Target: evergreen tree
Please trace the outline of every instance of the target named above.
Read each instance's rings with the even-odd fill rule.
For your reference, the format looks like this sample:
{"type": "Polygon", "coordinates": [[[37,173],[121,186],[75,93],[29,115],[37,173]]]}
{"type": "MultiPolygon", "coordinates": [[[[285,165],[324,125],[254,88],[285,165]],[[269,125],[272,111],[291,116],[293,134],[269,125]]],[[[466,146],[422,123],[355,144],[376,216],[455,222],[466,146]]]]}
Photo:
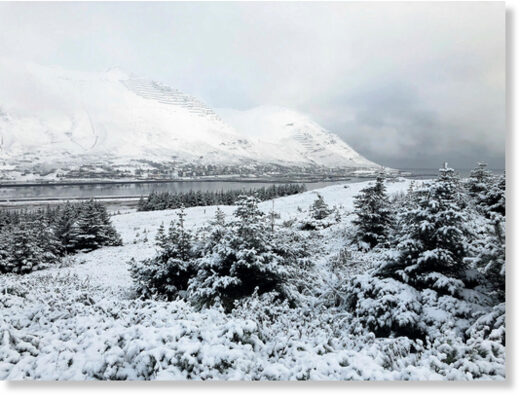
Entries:
{"type": "Polygon", "coordinates": [[[106,245],[117,245],[123,243],[111,223],[109,215],[104,205],[92,201],[74,204],[67,202],[64,206],[54,209],[49,206],[45,209],[14,211],[7,215],[1,214],[2,224],[0,230],[1,237],[0,242],[0,267],[2,272],[26,272],[40,268],[42,263],[48,263],[56,261],[60,257],[66,254],[75,252],[79,249],[91,250],[106,245]]]}
{"type": "Polygon", "coordinates": [[[82,204],[80,208],[77,217],[77,227],[78,231],[77,238],[77,246],[79,250],[93,250],[99,248],[102,244],[99,238],[101,236],[103,227],[99,213],[95,205],[94,200],[91,200],[82,204]]]}
{"type": "Polygon", "coordinates": [[[10,231],[10,236],[8,239],[8,254],[4,255],[9,259],[3,261],[5,266],[2,270],[3,272],[26,273],[43,268],[43,260],[44,252],[31,228],[27,227],[26,223],[21,223],[13,227],[10,231]]]}
{"type": "Polygon", "coordinates": [[[501,220],[499,217],[496,217],[487,224],[487,232],[482,243],[479,248],[479,252],[475,260],[476,267],[483,273],[493,292],[502,303],[505,299],[505,275],[506,271],[505,244],[504,219],[501,220]]]}
{"type": "Polygon", "coordinates": [[[108,212],[106,207],[100,203],[95,202],[95,206],[97,209],[98,214],[102,226],[100,230],[100,234],[97,239],[100,241],[102,246],[117,246],[122,245],[122,239],[113,226],[108,212]]]}
{"type": "Polygon", "coordinates": [[[157,233],[155,237],[156,244],[160,247],[164,247],[166,244],[167,238],[164,223],[162,222],[159,227],[157,233]]]}
{"type": "Polygon", "coordinates": [[[10,236],[10,232],[7,227],[3,226],[5,227],[0,228],[0,273],[6,273],[12,270],[11,264],[10,251],[11,243],[10,236]]]}
{"type": "Polygon", "coordinates": [[[11,219],[10,212],[6,210],[0,210],[0,231],[9,225],[10,225],[11,221],[11,219]]]}
{"type": "Polygon", "coordinates": [[[166,299],[175,299],[181,292],[186,290],[188,286],[188,282],[194,275],[195,270],[193,264],[194,255],[192,251],[193,242],[193,238],[190,232],[185,228],[185,213],[182,206],[178,213],[178,217],[177,221],[172,221],[167,234],[164,231],[164,227],[160,228],[156,238],[159,248],[158,254],[153,258],[144,261],[140,263],[133,261],[130,268],[131,274],[136,286],[138,294],[145,297],[159,296],[166,299]]]}
{"type": "Polygon", "coordinates": [[[478,163],[478,166],[471,171],[469,179],[466,185],[470,196],[475,199],[479,202],[481,201],[481,195],[488,191],[490,185],[492,181],[492,177],[491,173],[487,169],[487,164],[483,163],[478,163]]]}
{"type": "Polygon", "coordinates": [[[178,219],[174,222],[172,221],[168,230],[167,238],[164,241],[161,247],[163,251],[161,252],[168,258],[175,258],[184,261],[188,261],[191,256],[192,240],[193,238],[190,232],[185,228],[185,218],[186,216],[184,207],[181,207],[177,214],[178,219]]]}
{"type": "Polygon", "coordinates": [[[141,197],[138,203],[138,211],[150,211],[166,209],[176,209],[183,205],[189,207],[196,206],[219,205],[233,205],[239,196],[245,193],[249,195],[254,195],[262,201],[278,197],[305,192],[305,184],[285,184],[283,185],[273,185],[269,187],[265,187],[246,189],[211,192],[209,191],[204,192],[191,190],[183,193],[169,192],[164,192],[160,193],[154,192],[150,193],[146,199],[141,197]]]}
{"type": "Polygon", "coordinates": [[[54,226],[57,239],[59,240],[64,252],[68,254],[75,252],[78,246],[78,239],[79,229],[76,220],[77,208],[68,202],[62,207],[61,207],[57,213],[54,226]]]}
{"type": "Polygon", "coordinates": [[[110,218],[104,206],[95,202],[94,199],[81,204],[77,217],[77,248],[81,250],[91,250],[96,249],[102,246],[121,245],[122,242],[119,236],[111,224],[110,218]]]}
{"type": "Polygon", "coordinates": [[[506,191],[506,181],[505,174],[495,177],[486,193],[481,195],[482,199],[480,202],[480,206],[483,213],[487,218],[493,219],[497,217],[501,218],[505,217],[506,207],[505,197],[506,191]]]}
{"type": "Polygon", "coordinates": [[[223,211],[218,207],[217,208],[215,213],[215,217],[214,224],[218,226],[223,227],[225,226],[225,215],[223,211]]]}
{"type": "Polygon", "coordinates": [[[29,222],[27,226],[32,230],[38,244],[42,251],[41,261],[49,263],[56,262],[62,253],[62,247],[56,236],[55,229],[48,218],[46,212],[41,209],[37,211],[35,219],[29,222]]]}
{"type": "Polygon", "coordinates": [[[256,290],[261,294],[269,291],[278,290],[283,296],[282,283],[286,272],[280,265],[282,258],[275,253],[268,223],[264,215],[258,208],[258,198],[241,196],[238,201],[238,206],[234,214],[235,220],[228,224],[223,224],[221,214],[214,221],[206,243],[202,250],[201,257],[197,262],[198,274],[190,283],[189,291],[192,300],[202,305],[208,305],[219,301],[228,310],[232,309],[234,301],[243,297],[251,295],[256,290]]]}
{"type": "Polygon", "coordinates": [[[354,205],[357,218],[353,220],[353,224],[357,226],[356,237],[358,243],[371,249],[377,245],[387,243],[394,221],[392,212],[384,183],[384,179],[381,175],[377,177],[375,184],[362,189],[359,195],[355,197],[354,205]]]}
{"type": "MultiPolygon", "coordinates": [[[[317,197],[313,203],[309,208],[308,213],[308,217],[299,222],[298,228],[302,230],[314,230],[323,229],[329,227],[335,223],[340,219],[339,213],[334,214],[334,216],[330,216],[335,212],[335,208],[331,209],[325,202],[322,196],[317,192],[317,197]]],[[[301,210],[298,206],[298,210],[301,211],[301,210]]]]}
{"type": "Polygon", "coordinates": [[[332,212],[332,211],[325,202],[322,196],[318,193],[317,192],[317,197],[315,201],[313,203],[310,208],[310,213],[312,218],[316,220],[322,220],[328,217],[332,212]]]}
{"type": "Polygon", "coordinates": [[[431,185],[417,191],[416,205],[404,211],[400,224],[402,228],[400,236],[400,242],[397,247],[399,253],[398,257],[381,267],[375,274],[380,277],[392,277],[420,289],[428,288],[454,295],[463,287],[466,267],[463,261],[465,255],[464,228],[465,217],[459,205],[459,183],[453,169],[444,168],[439,171],[439,177],[431,185]]]}
{"type": "Polygon", "coordinates": [[[505,300],[505,268],[506,264],[505,255],[505,210],[506,206],[505,199],[505,175],[501,175],[493,179],[489,186],[488,190],[480,195],[481,200],[479,207],[480,211],[488,220],[486,227],[486,232],[480,243],[477,243],[478,249],[478,253],[474,263],[478,269],[484,274],[486,280],[500,300],[505,300]]]}
{"type": "Polygon", "coordinates": [[[415,180],[411,180],[407,189],[407,197],[411,197],[413,194],[416,188],[416,184],[415,180]]]}

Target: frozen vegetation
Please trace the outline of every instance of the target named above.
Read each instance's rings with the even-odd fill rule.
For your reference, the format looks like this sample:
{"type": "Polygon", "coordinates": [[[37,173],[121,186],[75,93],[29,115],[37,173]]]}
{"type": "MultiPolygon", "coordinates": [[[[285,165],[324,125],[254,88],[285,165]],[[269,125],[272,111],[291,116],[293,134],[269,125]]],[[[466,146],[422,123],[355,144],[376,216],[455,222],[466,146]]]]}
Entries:
{"type": "Polygon", "coordinates": [[[333,380],[496,380],[505,379],[504,223],[505,219],[504,178],[491,176],[482,166],[466,181],[459,181],[450,169],[442,169],[436,181],[384,180],[338,185],[258,203],[254,198],[244,197],[234,206],[212,206],[112,215],[111,223],[122,239],[122,244],[84,249],[26,274],[0,273],[0,379],[33,379],[58,380],[112,379],[333,380]]]}

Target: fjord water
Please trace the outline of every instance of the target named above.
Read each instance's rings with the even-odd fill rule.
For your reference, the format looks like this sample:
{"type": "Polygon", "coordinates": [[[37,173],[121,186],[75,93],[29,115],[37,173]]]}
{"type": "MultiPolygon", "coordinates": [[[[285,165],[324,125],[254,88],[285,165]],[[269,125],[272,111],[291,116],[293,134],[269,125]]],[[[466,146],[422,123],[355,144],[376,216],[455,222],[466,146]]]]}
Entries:
{"type": "MultiPolygon", "coordinates": [[[[36,186],[28,186],[0,185],[0,201],[18,200],[67,199],[114,198],[122,197],[127,198],[146,196],[152,192],[160,192],[219,191],[238,190],[242,189],[246,190],[270,186],[274,184],[282,184],[278,182],[201,181],[183,181],[177,182],[122,183],[76,184],[59,185],[43,184],[36,186]]],[[[307,190],[311,190],[346,182],[344,181],[325,181],[305,183],[307,190]]]]}
{"type": "MultiPolygon", "coordinates": [[[[242,189],[246,190],[286,183],[285,181],[260,182],[242,181],[204,181],[186,180],[188,181],[164,182],[149,182],[129,183],[125,182],[117,183],[104,183],[74,184],[61,185],[45,184],[26,186],[9,185],[0,183],[0,202],[15,201],[20,200],[24,201],[50,199],[54,200],[59,199],[119,198],[133,198],[147,195],[152,192],[157,192],[222,191],[242,189]]],[[[312,190],[336,184],[349,183],[373,179],[373,177],[350,177],[343,180],[326,180],[315,182],[305,182],[306,190],[312,190]]],[[[416,179],[431,179],[437,175],[438,169],[406,169],[408,177],[416,179]]],[[[470,169],[458,170],[461,177],[469,176],[470,169]]],[[[500,173],[504,170],[491,170],[496,173],[500,173]]]]}

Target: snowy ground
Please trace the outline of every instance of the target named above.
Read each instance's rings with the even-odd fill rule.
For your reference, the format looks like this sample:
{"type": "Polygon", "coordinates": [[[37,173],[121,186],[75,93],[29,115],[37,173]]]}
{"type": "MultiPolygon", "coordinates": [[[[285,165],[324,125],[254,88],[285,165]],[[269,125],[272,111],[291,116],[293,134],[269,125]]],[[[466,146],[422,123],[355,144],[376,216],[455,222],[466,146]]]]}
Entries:
{"type": "MultiPolygon", "coordinates": [[[[134,298],[127,262],[131,259],[142,260],[155,254],[154,237],[160,224],[176,219],[176,209],[151,212],[131,212],[114,216],[113,223],[122,236],[124,245],[120,247],[107,247],[88,253],[81,253],[66,259],[62,267],[55,267],[25,275],[1,275],[0,280],[2,317],[0,321],[0,379],[243,379],[340,379],[344,380],[449,379],[471,379],[470,375],[443,362],[441,353],[434,351],[417,352],[407,341],[400,338],[376,339],[373,334],[362,333],[355,335],[345,332],[346,315],[304,307],[291,308],[283,304],[270,302],[268,297],[251,299],[229,315],[217,308],[198,311],[181,300],[174,302],[141,301],[134,298]]],[[[343,218],[341,224],[319,232],[308,232],[319,244],[313,255],[318,268],[323,267],[342,249],[353,206],[353,197],[370,182],[332,186],[262,203],[260,208],[266,212],[273,210],[281,214],[280,223],[301,215],[314,201],[319,191],[328,205],[341,207],[343,218]]],[[[196,228],[213,218],[216,207],[186,208],[186,222],[189,227],[196,228]]],[[[387,185],[389,194],[405,191],[411,181],[402,179],[387,185]]],[[[234,206],[220,206],[227,215],[233,214],[234,206]]],[[[323,278],[323,270],[318,269],[315,279],[323,278]]],[[[356,271],[362,272],[364,263],[361,259],[360,266],[356,271]]]]}

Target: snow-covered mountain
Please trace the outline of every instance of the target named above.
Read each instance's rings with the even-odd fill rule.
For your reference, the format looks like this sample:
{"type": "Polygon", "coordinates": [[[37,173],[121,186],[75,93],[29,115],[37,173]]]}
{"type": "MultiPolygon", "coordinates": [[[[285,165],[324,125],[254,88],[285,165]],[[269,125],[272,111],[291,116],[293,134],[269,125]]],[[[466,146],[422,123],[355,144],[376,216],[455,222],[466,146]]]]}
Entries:
{"type": "Polygon", "coordinates": [[[83,164],[128,164],[133,161],[192,163],[211,165],[274,164],[286,166],[347,167],[373,168],[378,166],[362,157],[335,135],[325,130],[306,116],[291,110],[269,107],[261,107],[247,111],[221,110],[222,117],[196,98],[159,83],[130,75],[116,69],[101,73],[84,73],[32,64],[22,64],[0,59],[0,165],[5,171],[14,167],[23,172],[24,166],[50,169],[71,167],[83,164]]]}

